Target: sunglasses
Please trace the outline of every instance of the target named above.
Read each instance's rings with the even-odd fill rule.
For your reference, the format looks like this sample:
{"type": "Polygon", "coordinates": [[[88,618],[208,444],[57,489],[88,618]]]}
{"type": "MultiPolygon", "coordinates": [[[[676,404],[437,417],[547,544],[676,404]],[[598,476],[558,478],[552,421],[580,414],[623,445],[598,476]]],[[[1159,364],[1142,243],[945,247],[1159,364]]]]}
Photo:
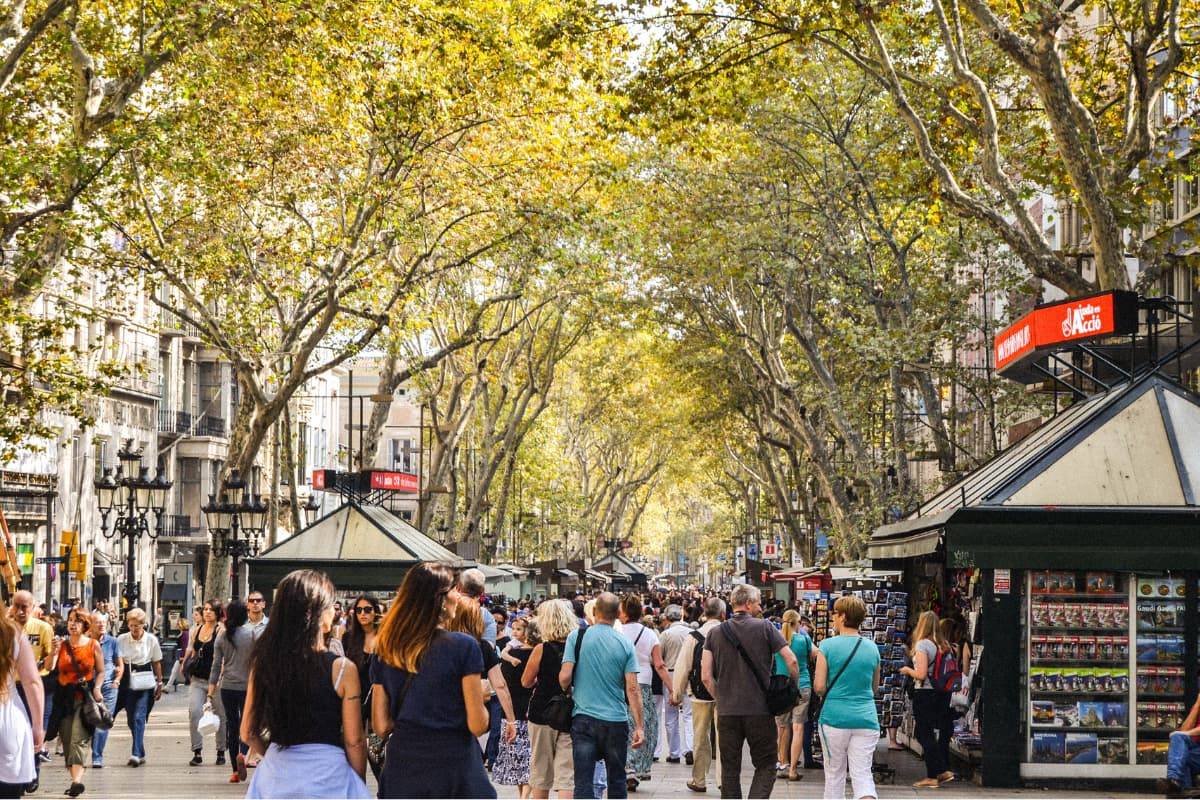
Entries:
{"type": "Polygon", "coordinates": [[[263,598],[251,598],[246,602],[251,603],[260,604],[265,602],[263,598]]]}
{"type": "Polygon", "coordinates": [[[370,606],[361,606],[355,608],[355,611],[360,614],[369,613],[374,613],[375,609],[370,606]]]}

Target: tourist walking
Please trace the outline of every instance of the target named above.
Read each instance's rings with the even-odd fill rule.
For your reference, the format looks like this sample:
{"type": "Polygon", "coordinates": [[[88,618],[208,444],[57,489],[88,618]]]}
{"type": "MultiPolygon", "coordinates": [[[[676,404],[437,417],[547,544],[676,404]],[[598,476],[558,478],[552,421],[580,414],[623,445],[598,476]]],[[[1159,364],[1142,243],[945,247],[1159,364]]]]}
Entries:
{"type": "Polygon", "coordinates": [[[36,780],[36,754],[43,746],[44,732],[42,724],[43,690],[33,646],[15,620],[11,620],[8,611],[0,603],[0,798],[20,798],[30,784],[36,780]],[[27,689],[23,696],[17,691],[17,678],[27,689]]]}
{"type": "Polygon", "coordinates": [[[548,798],[551,790],[557,791],[560,800],[570,797],[575,785],[571,734],[557,730],[549,725],[548,710],[554,698],[564,693],[559,681],[566,638],[579,627],[571,604],[565,600],[547,600],[537,606],[535,621],[543,641],[533,649],[522,676],[523,687],[533,689],[528,714],[531,749],[531,797],[539,799],[548,798]]]}
{"type": "MultiPolygon", "coordinates": [[[[365,730],[369,730],[370,722],[370,666],[375,649],[379,627],[382,621],[382,610],[378,599],[368,595],[361,595],[353,602],[342,644],[344,653],[356,667],[364,693],[361,709],[365,730]]],[[[373,759],[369,759],[368,764],[377,782],[379,780],[382,764],[373,759]]]]}
{"type": "Polygon", "coordinates": [[[180,684],[187,685],[187,679],[183,672],[184,659],[187,651],[191,625],[186,619],[180,619],[177,624],[180,633],[177,642],[176,656],[164,688],[167,693],[175,692],[180,684]]]}
{"type": "Polygon", "coordinates": [[[901,667],[900,672],[914,680],[912,703],[916,737],[922,748],[926,777],[913,784],[916,788],[931,788],[953,781],[956,775],[949,769],[949,748],[953,730],[949,693],[938,690],[931,681],[940,658],[952,651],[943,637],[937,614],[932,611],[925,611],[920,615],[911,635],[910,657],[913,665],[901,667]]]}
{"type": "Polygon", "coordinates": [[[713,757],[712,739],[715,720],[715,703],[707,688],[703,685],[700,665],[706,637],[725,620],[725,603],[720,597],[710,597],[703,604],[704,622],[698,630],[690,631],[678,654],[673,675],[672,702],[678,705],[685,696],[690,697],[692,720],[692,734],[694,761],[692,765],[692,778],[687,784],[689,789],[697,793],[706,791],[707,773],[713,757]]]}
{"type": "Polygon", "coordinates": [[[691,698],[686,692],[676,701],[672,688],[675,678],[674,673],[679,654],[693,630],[683,621],[684,614],[682,606],[672,603],[663,610],[663,616],[670,624],[660,635],[663,661],[672,680],[663,687],[664,702],[662,709],[665,729],[666,759],[667,763],[679,763],[682,756],[690,766],[693,762],[693,742],[691,698]]]}
{"type": "Polygon", "coordinates": [[[871,767],[880,732],[874,694],[879,681],[880,654],[873,642],[860,637],[858,629],[867,612],[864,602],[856,596],[843,596],[836,600],[830,617],[836,635],[821,641],[817,654],[813,680],[813,689],[823,696],[819,724],[824,761],[825,799],[843,798],[848,772],[855,798],[877,798],[871,767]]]}
{"type": "MultiPolygon", "coordinates": [[[[796,658],[799,674],[796,681],[799,692],[799,700],[791,710],[781,714],[776,718],[779,741],[779,778],[796,781],[803,777],[797,770],[803,750],[804,730],[811,698],[810,663],[813,657],[813,644],[811,639],[801,627],[801,615],[794,609],[789,609],[783,614],[781,634],[796,658]]],[[[786,662],[777,654],[774,660],[774,675],[788,675],[786,662]]]]}
{"type": "MultiPolygon", "coordinates": [[[[495,645],[482,639],[482,620],[477,602],[471,597],[459,597],[454,611],[444,626],[446,630],[468,634],[478,642],[483,663],[483,677],[487,683],[484,688],[485,702],[490,714],[502,715],[503,727],[502,738],[510,740],[516,735],[516,720],[509,691],[501,669],[501,662],[495,645]]],[[[489,730],[501,724],[489,719],[489,730]]],[[[493,762],[488,762],[486,750],[484,754],[485,763],[489,768],[493,762]]]]}
{"type": "Polygon", "coordinates": [[[73,798],[84,792],[83,774],[91,756],[92,731],[83,718],[84,692],[90,693],[97,703],[104,703],[100,684],[104,674],[104,660],[98,642],[87,635],[91,624],[88,614],[82,607],[71,608],[66,620],[68,636],[60,645],[56,660],[57,684],[53,710],[48,730],[59,737],[71,782],[65,794],[73,798]]]}
{"type": "Polygon", "coordinates": [[[256,637],[253,629],[248,623],[248,606],[234,599],[226,608],[226,616],[223,633],[219,636],[214,649],[214,659],[207,686],[207,695],[210,700],[218,694],[226,715],[226,740],[223,747],[229,752],[232,771],[228,782],[233,783],[246,780],[248,746],[239,738],[249,677],[250,660],[256,637]]]}
{"type": "MultiPolygon", "coordinates": [[[[623,602],[615,594],[605,592],[597,597],[593,612],[596,624],[574,631],[567,637],[559,681],[564,690],[573,686],[574,709],[571,732],[574,768],[575,798],[592,798],[596,763],[604,760],[608,775],[616,777],[629,762],[628,749],[638,750],[649,747],[645,739],[643,712],[654,708],[647,704],[648,686],[640,685],[639,674],[641,667],[635,648],[626,634],[613,631],[612,624],[618,614],[632,608],[635,601],[640,612],[641,598],[628,594],[623,602]]],[[[608,792],[611,798],[627,798],[627,787],[615,780],[609,783],[608,792]]],[[[637,789],[636,778],[628,788],[637,789]]]]}
{"type": "Polygon", "coordinates": [[[776,778],[776,722],[769,709],[764,688],[773,670],[773,654],[781,654],[791,678],[798,678],[796,658],[778,630],[768,621],[757,617],[762,611],[761,593],[755,586],[740,584],[729,594],[734,614],[706,637],[702,659],[702,681],[716,702],[722,797],[741,798],[742,794],[740,779],[743,746],[748,743],[754,772],[749,791],[750,798],[768,798],[776,778]]]}
{"type": "Polygon", "coordinates": [[[188,651],[186,673],[190,681],[189,698],[189,716],[192,756],[189,766],[197,766],[203,763],[202,755],[204,738],[197,726],[209,706],[219,719],[219,727],[216,735],[217,765],[224,765],[227,734],[225,710],[219,694],[209,696],[208,689],[217,640],[223,629],[220,623],[223,612],[223,606],[217,600],[210,600],[202,606],[202,623],[193,629],[188,651]]]}
{"type": "MultiPolygon", "coordinates": [[[[19,590],[14,594],[10,611],[11,617],[23,631],[31,646],[39,671],[39,676],[43,689],[42,694],[44,698],[42,716],[43,730],[49,732],[48,723],[57,684],[51,673],[53,669],[58,645],[53,627],[33,613],[41,610],[35,605],[33,596],[28,590],[19,590]]],[[[49,760],[44,742],[38,753],[38,765],[49,760]]],[[[18,683],[18,694],[24,694],[25,682],[18,683]]],[[[31,793],[37,790],[36,777],[29,789],[31,793]]]]}
{"type": "MultiPolygon", "coordinates": [[[[97,610],[91,614],[93,638],[98,641],[104,660],[105,667],[101,689],[104,702],[110,713],[115,715],[118,703],[119,688],[124,670],[124,661],[121,656],[117,638],[108,633],[107,628],[110,616],[97,610]]],[[[103,755],[109,733],[106,729],[98,729],[93,732],[91,762],[93,768],[103,768],[103,755]]]]}
{"type": "MultiPolygon", "coordinates": [[[[671,683],[663,660],[661,647],[657,632],[642,622],[643,601],[641,595],[630,593],[620,599],[621,634],[631,643],[635,652],[638,665],[637,683],[641,696],[641,706],[644,711],[643,730],[645,746],[633,747],[631,737],[627,751],[627,761],[625,767],[626,783],[628,791],[636,791],[640,782],[650,780],[652,760],[658,741],[658,721],[652,691],[653,675],[657,675],[664,684],[671,683]]],[[[632,737],[635,728],[630,710],[628,733],[632,737]]],[[[595,610],[599,619],[599,601],[595,610]]]]}
{"type": "Polygon", "coordinates": [[[502,739],[497,760],[492,773],[493,781],[499,785],[517,786],[521,799],[530,797],[531,745],[528,724],[528,710],[533,691],[522,685],[522,675],[535,646],[541,641],[535,621],[523,618],[514,618],[511,624],[509,646],[501,651],[501,668],[510,696],[516,722],[513,740],[502,739]]]}
{"type": "Polygon", "coordinates": [[[266,613],[266,601],[262,592],[255,590],[249,593],[246,602],[248,616],[247,625],[250,629],[255,641],[261,636],[269,622],[269,618],[266,613]]]}
{"type": "Polygon", "coordinates": [[[128,766],[137,768],[146,762],[145,732],[149,715],[154,703],[160,699],[163,687],[162,656],[161,646],[158,638],[147,630],[147,616],[144,610],[135,608],[127,613],[126,620],[129,630],[117,638],[120,652],[125,664],[125,676],[122,687],[124,694],[122,702],[132,738],[131,751],[128,766]]]}
{"type": "Polygon", "coordinates": [[[459,798],[492,798],[497,797],[483,766],[476,738],[489,729],[483,694],[483,662],[478,641],[467,635],[440,629],[453,611],[447,599],[455,582],[452,569],[444,564],[421,562],[409,569],[378,633],[372,675],[371,723],[375,734],[387,740],[384,764],[379,783],[379,798],[432,797],[459,798]]]}
{"type": "Polygon", "coordinates": [[[310,570],[296,570],[283,577],[276,590],[273,614],[252,652],[240,736],[252,752],[263,756],[248,784],[246,798],[369,798],[364,776],[366,766],[366,742],[360,713],[361,691],[357,671],[348,659],[331,654],[323,645],[333,621],[334,586],[324,574],[310,570]]]}

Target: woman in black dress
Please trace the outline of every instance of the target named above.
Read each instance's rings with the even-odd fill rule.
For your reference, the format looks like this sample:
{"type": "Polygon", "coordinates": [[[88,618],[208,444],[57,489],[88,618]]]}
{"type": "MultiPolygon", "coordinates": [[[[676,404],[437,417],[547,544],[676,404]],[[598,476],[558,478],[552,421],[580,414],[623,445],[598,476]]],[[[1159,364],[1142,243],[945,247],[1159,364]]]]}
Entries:
{"type": "Polygon", "coordinates": [[[455,582],[452,568],[438,563],[418,563],[407,572],[396,599],[385,617],[376,641],[375,661],[371,668],[372,689],[371,714],[373,732],[387,739],[385,764],[380,777],[379,798],[495,798],[496,794],[484,769],[476,737],[488,731],[488,715],[482,689],[483,661],[479,644],[470,635],[439,629],[452,610],[447,599],[455,582]]]}

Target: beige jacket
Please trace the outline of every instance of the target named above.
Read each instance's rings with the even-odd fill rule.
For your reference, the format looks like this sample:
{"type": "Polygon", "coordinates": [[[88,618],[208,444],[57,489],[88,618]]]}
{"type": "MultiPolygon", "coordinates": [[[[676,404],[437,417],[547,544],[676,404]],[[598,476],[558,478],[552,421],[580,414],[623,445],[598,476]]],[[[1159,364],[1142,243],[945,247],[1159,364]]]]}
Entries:
{"type": "MultiPolygon", "coordinates": [[[[688,678],[692,665],[695,646],[702,646],[689,634],[683,643],[674,666],[672,692],[672,699],[676,702],[681,702],[685,693],[691,694],[688,678]]],[[[721,624],[721,620],[708,620],[697,630],[707,638],[711,631],[721,624]]],[[[692,696],[692,702],[714,702],[710,700],[700,700],[692,696]]]]}

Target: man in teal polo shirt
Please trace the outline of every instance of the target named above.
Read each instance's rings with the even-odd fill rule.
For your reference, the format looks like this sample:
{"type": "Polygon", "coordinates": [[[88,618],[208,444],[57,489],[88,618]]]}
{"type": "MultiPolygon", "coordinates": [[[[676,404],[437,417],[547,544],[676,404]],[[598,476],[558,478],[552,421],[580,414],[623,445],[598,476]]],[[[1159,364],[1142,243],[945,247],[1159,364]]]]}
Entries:
{"type": "MultiPolygon", "coordinates": [[[[632,644],[611,628],[619,610],[619,600],[615,594],[604,592],[597,599],[594,607],[595,625],[570,633],[565,644],[560,682],[565,691],[574,684],[573,696],[575,707],[571,734],[573,751],[576,798],[594,798],[593,779],[597,761],[604,760],[610,777],[623,775],[629,743],[635,748],[641,747],[644,738],[642,715],[641,692],[637,682],[638,664],[632,644]],[[629,739],[628,719],[631,711],[634,722],[633,738],[629,739]],[[583,639],[577,664],[576,643],[581,635],[583,639]]],[[[626,786],[618,779],[609,786],[609,798],[627,798],[626,786]]]]}

